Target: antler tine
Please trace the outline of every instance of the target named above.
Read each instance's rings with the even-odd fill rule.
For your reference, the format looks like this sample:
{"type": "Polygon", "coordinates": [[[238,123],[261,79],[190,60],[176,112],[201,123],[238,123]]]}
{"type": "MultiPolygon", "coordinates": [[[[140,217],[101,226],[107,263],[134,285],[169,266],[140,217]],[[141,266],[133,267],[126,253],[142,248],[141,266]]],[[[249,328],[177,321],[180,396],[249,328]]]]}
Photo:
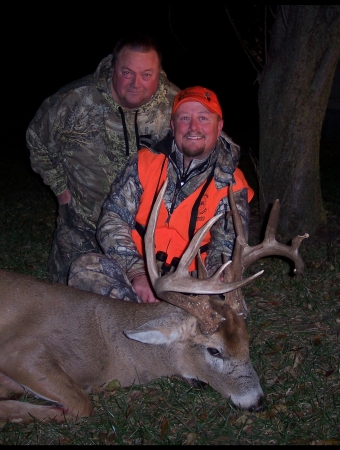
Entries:
{"type": "MultiPolygon", "coordinates": [[[[229,201],[230,211],[232,215],[233,224],[236,236],[232,257],[232,260],[230,265],[224,273],[224,283],[230,283],[242,279],[243,271],[244,271],[243,262],[244,249],[248,246],[240,214],[237,208],[232,187],[230,184],[229,189],[229,201]]],[[[224,294],[225,303],[229,305],[236,313],[243,315],[245,319],[248,313],[247,308],[241,289],[238,289],[224,294]]],[[[227,256],[223,255],[223,260],[225,260],[227,256]]]]}
{"type": "Polygon", "coordinates": [[[190,265],[193,260],[197,254],[201,243],[204,237],[207,232],[211,227],[222,215],[222,213],[218,215],[211,218],[201,229],[196,232],[189,245],[183,254],[181,259],[177,267],[181,271],[188,271],[190,265]]]}
{"type": "Polygon", "coordinates": [[[255,261],[263,257],[277,255],[286,257],[292,260],[295,266],[294,272],[298,275],[302,275],[304,268],[304,263],[298,252],[301,243],[304,239],[309,237],[309,234],[299,235],[294,238],[291,245],[282,244],[277,241],[275,237],[280,210],[280,203],[278,199],[276,199],[271,210],[267,225],[263,242],[254,247],[247,246],[244,250],[244,259],[243,261],[245,269],[255,261]]]}
{"type": "Polygon", "coordinates": [[[244,249],[248,246],[245,236],[244,230],[240,215],[236,205],[232,186],[230,184],[229,189],[229,203],[232,215],[232,218],[236,237],[233,250],[232,261],[231,265],[225,273],[224,282],[230,282],[236,279],[241,279],[243,271],[243,261],[242,263],[244,249]]]}
{"type": "Polygon", "coordinates": [[[149,219],[145,235],[145,254],[148,271],[149,276],[152,284],[154,286],[157,280],[158,276],[158,271],[156,257],[154,249],[155,249],[155,240],[154,238],[156,225],[160,207],[164,196],[165,191],[167,186],[168,180],[166,179],[159,193],[155,202],[151,213],[149,219]]]}
{"type": "Polygon", "coordinates": [[[220,280],[221,273],[229,263],[229,261],[220,267],[215,273],[214,275],[209,278],[203,279],[194,278],[188,274],[180,273],[177,267],[176,271],[171,274],[164,275],[163,277],[157,279],[154,288],[158,296],[163,299],[167,300],[167,292],[185,292],[197,294],[223,294],[245,286],[263,273],[264,271],[262,270],[255,274],[245,279],[229,283],[225,283],[220,280]]]}
{"type": "Polygon", "coordinates": [[[240,243],[247,245],[243,226],[239,212],[238,212],[235,200],[232,186],[230,184],[229,189],[229,203],[230,209],[232,213],[232,218],[235,232],[236,236],[239,240],[240,243]]]}
{"type": "Polygon", "coordinates": [[[280,204],[279,199],[276,199],[273,204],[272,208],[270,212],[268,222],[266,227],[264,240],[275,239],[275,236],[279,217],[280,211],[280,204]]]}
{"type": "MultiPolygon", "coordinates": [[[[208,278],[208,273],[206,268],[202,260],[201,254],[200,251],[198,251],[197,256],[197,270],[198,278],[200,279],[204,279],[208,278]]],[[[224,260],[223,262],[225,262],[224,260]]]]}

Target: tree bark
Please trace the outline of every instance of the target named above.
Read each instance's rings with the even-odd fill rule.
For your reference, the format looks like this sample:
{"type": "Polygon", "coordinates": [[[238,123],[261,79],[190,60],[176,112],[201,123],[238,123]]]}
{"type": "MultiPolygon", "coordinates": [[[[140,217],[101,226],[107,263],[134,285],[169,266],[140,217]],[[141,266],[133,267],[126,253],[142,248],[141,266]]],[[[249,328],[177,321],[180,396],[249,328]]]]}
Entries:
{"type": "Polygon", "coordinates": [[[281,203],[281,211],[277,235],[286,242],[296,235],[306,232],[313,234],[319,226],[327,221],[322,201],[319,170],[319,151],[322,126],[337,63],[340,57],[340,5],[282,5],[277,8],[276,16],[271,32],[271,39],[267,63],[259,79],[259,93],[258,97],[260,129],[259,168],[260,213],[263,220],[268,211],[268,208],[277,197],[281,203]]]}

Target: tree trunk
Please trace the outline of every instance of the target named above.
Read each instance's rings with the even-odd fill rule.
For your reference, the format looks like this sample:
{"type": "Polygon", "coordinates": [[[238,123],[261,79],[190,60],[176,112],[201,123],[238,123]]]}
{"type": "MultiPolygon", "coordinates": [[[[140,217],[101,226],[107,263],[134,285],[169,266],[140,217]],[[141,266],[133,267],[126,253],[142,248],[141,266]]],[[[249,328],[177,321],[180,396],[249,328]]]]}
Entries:
{"type": "Polygon", "coordinates": [[[281,203],[281,212],[278,229],[278,236],[286,242],[296,235],[306,232],[313,234],[320,225],[326,222],[321,193],[319,169],[319,149],[322,126],[337,63],[340,57],[340,5],[282,5],[277,8],[276,16],[271,33],[271,40],[266,67],[259,78],[259,94],[258,98],[260,127],[259,170],[260,214],[263,219],[269,207],[277,197],[281,203]]]}

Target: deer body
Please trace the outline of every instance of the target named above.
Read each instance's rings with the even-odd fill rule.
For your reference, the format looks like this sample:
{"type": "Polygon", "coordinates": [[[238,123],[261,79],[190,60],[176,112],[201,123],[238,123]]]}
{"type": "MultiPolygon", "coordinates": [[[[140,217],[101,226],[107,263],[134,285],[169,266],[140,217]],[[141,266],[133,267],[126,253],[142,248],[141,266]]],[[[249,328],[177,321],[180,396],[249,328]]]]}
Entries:
{"type": "Polygon", "coordinates": [[[223,264],[209,279],[199,255],[199,248],[205,233],[220,216],[213,217],[196,233],[181,259],[175,272],[159,277],[154,249],[154,233],[159,209],[166,186],[165,182],[154,205],[145,236],[146,257],[150,279],[156,293],[164,302],[147,304],[132,303],[95,294],[67,286],[42,282],[28,276],[0,270],[0,420],[31,421],[33,415],[36,419],[61,421],[90,415],[93,407],[87,394],[103,391],[111,381],[118,380],[122,387],[143,383],[162,376],[179,375],[188,379],[198,379],[209,384],[223,396],[230,399],[240,408],[259,410],[264,395],[249,356],[249,341],[244,320],[247,310],[240,289],[263,272],[243,280],[243,271],[254,261],[263,256],[279,254],[294,260],[297,273],[303,273],[303,262],[298,252],[299,245],[308,235],[294,237],[291,246],[276,243],[275,234],[279,212],[279,201],[274,204],[268,223],[264,241],[254,248],[247,245],[231,187],[228,192],[236,236],[233,260],[223,264]],[[13,394],[24,394],[25,390],[54,403],[54,406],[39,405],[7,399],[13,394]],[[191,276],[188,271],[192,260],[197,254],[199,279],[191,276]],[[224,300],[212,295],[224,293],[224,300]]]}
{"type": "Polygon", "coordinates": [[[103,391],[110,381],[118,380],[122,387],[143,383],[162,376],[180,375],[186,378],[197,378],[211,385],[226,397],[231,397],[235,404],[247,409],[259,407],[263,394],[256,374],[249,360],[248,339],[243,319],[230,309],[230,316],[213,336],[201,334],[196,318],[184,310],[165,302],[150,304],[137,304],[109,298],[62,285],[41,282],[29,276],[4,271],[0,271],[1,294],[0,299],[0,397],[7,397],[9,393],[28,391],[60,405],[56,407],[43,406],[9,400],[0,400],[0,418],[30,420],[29,413],[38,418],[61,420],[65,417],[86,416],[92,412],[92,406],[87,394],[103,391]],[[209,354],[207,348],[217,348],[222,355],[218,358],[209,354]]]}

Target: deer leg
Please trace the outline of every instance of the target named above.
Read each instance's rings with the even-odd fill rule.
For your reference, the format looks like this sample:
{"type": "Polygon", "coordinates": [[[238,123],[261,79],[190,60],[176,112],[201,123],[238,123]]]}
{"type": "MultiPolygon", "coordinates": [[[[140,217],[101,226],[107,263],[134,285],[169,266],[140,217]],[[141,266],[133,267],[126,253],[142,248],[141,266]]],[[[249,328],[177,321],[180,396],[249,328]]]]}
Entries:
{"type": "Polygon", "coordinates": [[[0,372],[0,399],[3,398],[8,398],[15,394],[20,394],[21,396],[25,392],[22,386],[4,374],[0,372]]]}
{"type": "Polygon", "coordinates": [[[35,419],[47,422],[54,421],[58,423],[67,420],[65,419],[74,420],[74,416],[70,416],[60,407],[33,404],[14,400],[4,400],[0,402],[0,420],[5,421],[9,420],[21,423],[26,423],[33,422],[35,419]]]}
{"type": "MultiPolygon", "coordinates": [[[[26,423],[34,421],[33,416],[37,419],[41,420],[46,418],[53,419],[58,422],[65,421],[65,416],[62,407],[52,406],[34,405],[32,404],[14,400],[0,400],[0,420],[9,420],[26,423]]],[[[22,395],[26,392],[22,385],[0,372],[0,398],[7,398],[17,394],[22,395]]]]}
{"type": "Polygon", "coordinates": [[[44,361],[43,365],[40,369],[38,364],[30,362],[28,367],[26,361],[21,365],[16,367],[13,378],[5,377],[11,381],[6,383],[7,392],[29,392],[41,398],[58,404],[53,406],[33,404],[26,402],[11,400],[4,400],[0,401],[0,420],[13,420],[25,422],[29,422],[33,421],[33,417],[39,420],[62,422],[66,419],[73,420],[79,417],[86,417],[91,415],[93,407],[91,402],[86,392],[73,381],[63,370],[57,363],[44,361]],[[31,368],[25,371],[25,367],[31,368]]]}
{"type": "Polygon", "coordinates": [[[92,412],[92,404],[87,394],[78,386],[74,384],[66,374],[62,377],[56,376],[54,372],[52,380],[47,378],[44,380],[34,383],[27,383],[27,390],[35,395],[59,404],[54,406],[41,405],[13,400],[4,400],[0,401],[0,420],[13,420],[25,423],[34,421],[33,417],[39,420],[62,422],[67,419],[72,421],[79,417],[83,417],[90,416],[92,412]]]}

